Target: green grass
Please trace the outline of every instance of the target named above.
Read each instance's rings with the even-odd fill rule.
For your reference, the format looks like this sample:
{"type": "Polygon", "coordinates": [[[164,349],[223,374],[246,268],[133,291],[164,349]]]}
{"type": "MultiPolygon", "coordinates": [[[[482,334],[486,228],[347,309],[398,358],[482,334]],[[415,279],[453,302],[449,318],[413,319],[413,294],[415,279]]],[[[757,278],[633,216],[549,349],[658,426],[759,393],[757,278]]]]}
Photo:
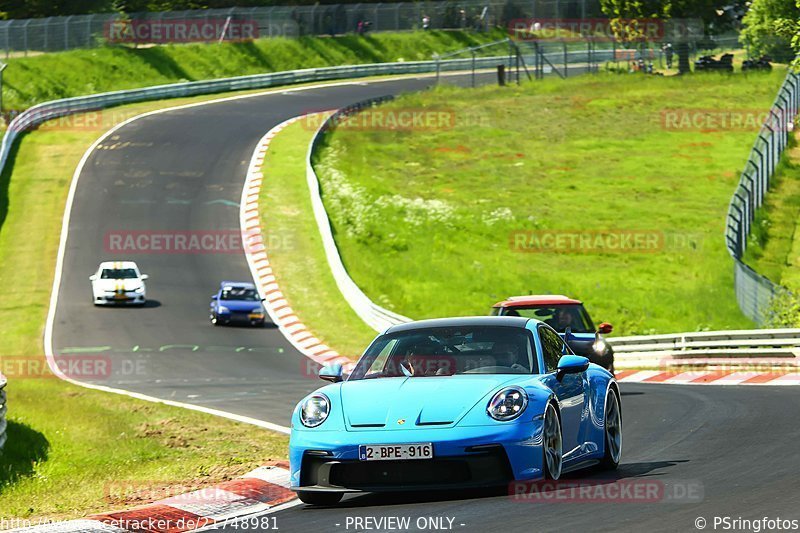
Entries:
{"type": "Polygon", "coordinates": [[[413,318],[487,313],[491,304],[512,294],[563,293],[585,300],[594,318],[612,322],[618,335],[752,327],[736,306],[732,285],[732,267],[722,236],[728,203],[756,132],[739,130],[720,131],[668,130],[662,126],[663,109],[767,110],[785,73],[768,74],[723,76],[717,74],[670,77],[601,75],[530,83],[518,87],[465,90],[445,87],[431,93],[405,96],[385,107],[389,110],[432,108],[456,119],[455,127],[421,128],[412,131],[341,128],[329,137],[317,164],[326,203],[345,264],[355,281],[375,302],[413,318]],[[652,232],[665,243],[655,253],[526,253],[513,250],[509,242],[514,231],[573,231],[652,232]]]}
{"type": "MultiPolygon", "coordinates": [[[[286,457],[288,437],[216,417],[76,387],[49,376],[25,379],[9,375],[8,395],[9,413],[8,442],[0,461],[0,506],[3,518],[32,517],[70,518],[140,503],[147,499],[149,485],[201,486],[245,473],[267,460],[286,457]],[[141,481],[140,491],[109,500],[109,482],[141,481]]],[[[85,150],[111,123],[95,130],[42,129],[24,135],[12,154],[13,165],[8,166],[0,179],[0,280],[5,292],[0,311],[0,354],[9,357],[22,356],[41,357],[43,327],[48,306],[64,206],[72,173],[85,150]]],[[[113,110],[114,121],[152,109],[208,98],[204,97],[134,105],[113,110]]]]}
{"type": "Polygon", "coordinates": [[[796,292],[800,291],[800,236],[796,230],[800,219],[800,149],[794,136],[792,136],[788,147],[771,182],[771,188],[765,199],[764,205],[758,210],[745,254],[744,261],[758,272],[775,282],[796,292]]]}
{"type": "Polygon", "coordinates": [[[315,130],[310,124],[316,124],[315,118],[292,124],[280,132],[272,141],[265,159],[260,202],[261,223],[268,243],[272,244],[268,249],[270,264],[289,304],[301,320],[324,344],[333,347],[343,355],[354,357],[360,355],[376,333],[361,320],[344,300],[330,271],[312,210],[306,176],[305,159],[308,147],[315,130]]]}
{"type": "Polygon", "coordinates": [[[336,37],[304,37],[297,39],[276,38],[237,43],[207,44],[180,44],[143,48],[112,46],[88,50],[79,50],[9,59],[9,65],[4,74],[3,95],[4,109],[23,109],[40,102],[59,98],[169,83],[246,75],[304,68],[379,62],[429,60],[434,52],[442,53],[503,38],[506,34],[501,30],[488,33],[474,33],[455,31],[380,33],[363,36],[351,35],[336,37]]]}

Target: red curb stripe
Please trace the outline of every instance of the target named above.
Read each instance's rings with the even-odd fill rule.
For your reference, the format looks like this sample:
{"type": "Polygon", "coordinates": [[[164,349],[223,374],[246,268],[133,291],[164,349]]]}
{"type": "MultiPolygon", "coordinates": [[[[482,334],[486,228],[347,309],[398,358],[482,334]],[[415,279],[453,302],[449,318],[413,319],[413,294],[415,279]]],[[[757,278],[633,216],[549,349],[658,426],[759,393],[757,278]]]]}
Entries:
{"type": "Polygon", "coordinates": [[[706,383],[715,381],[720,379],[733,373],[732,371],[711,371],[706,373],[695,379],[691,380],[691,383],[706,383]]]}
{"type": "Polygon", "coordinates": [[[663,372],[661,373],[650,377],[643,380],[645,382],[663,382],[679,374],[668,372],[663,372]]]}
{"type": "Polygon", "coordinates": [[[115,512],[89,517],[92,519],[136,533],[179,533],[212,524],[216,521],[167,505],[155,504],[127,511],[115,512]]]}
{"type": "Polygon", "coordinates": [[[624,371],[620,371],[615,373],[615,379],[619,381],[638,372],[637,370],[626,370],[624,371]]]}
{"type": "Polygon", "coordinates": [[[296,496],[294,492],[282,486],[266,482],[257,478],[247,478],[228,481],[219,485],[218,488],[259,502],[274,505],[280,504],[295,498],[296,496]]]}
{"type": "Polygon", "coordinates": [[[744,384],[753,384],[766,383],[779,378],[786,374],[767,373],[754,376],[742,382],[744,384]]]}

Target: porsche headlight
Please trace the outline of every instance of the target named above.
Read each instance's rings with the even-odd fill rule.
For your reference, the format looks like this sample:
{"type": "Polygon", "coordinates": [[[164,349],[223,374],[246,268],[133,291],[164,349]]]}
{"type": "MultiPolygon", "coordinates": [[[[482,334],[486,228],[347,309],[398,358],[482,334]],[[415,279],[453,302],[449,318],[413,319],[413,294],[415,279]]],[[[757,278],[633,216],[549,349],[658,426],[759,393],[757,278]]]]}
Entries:
{"type": "Polygon", "coordinates": [[[218,313],[223,314],[229,313],[229,309],[227,307],[220,305],[218,308],[218,313]]]}
{"type": "Polygon", "coordinates": [[[253,314],[259,315],[263,315],[263,308],[259,307],[258,308],[254,308],[251,312],[253,314]]]}
{"type": "Polygon", "coordinates": [[[510,421],[520,416],[524,411],[528,403],[528,397],[526,392],[520,387],[513,386],[502,390],[493,396],[487,407],[487,413],[496,420],[501,421],[510,421]]]}
{"type": "Polygon", "coordinates": [[[593,343],[592,347],[597,354],[601,355],[605,354],[608,348],[608,344],[602,337],[598,337],[593,343]]]}
{"type": "Polygon", "coordinates": [[[145,287],[141,286],[134,289],[133,292],[138,293],[140,294],[144,292],[144,288],[145,287]]]}
{"type": "Polygon", "coordinates": [[[300,415],[301,422],[307,427],[312,428],[321,425],[327,418],[330,412],[330,400],[323,394],[319,393],[311,396],[304,400],[301,406],[300,415]]]}

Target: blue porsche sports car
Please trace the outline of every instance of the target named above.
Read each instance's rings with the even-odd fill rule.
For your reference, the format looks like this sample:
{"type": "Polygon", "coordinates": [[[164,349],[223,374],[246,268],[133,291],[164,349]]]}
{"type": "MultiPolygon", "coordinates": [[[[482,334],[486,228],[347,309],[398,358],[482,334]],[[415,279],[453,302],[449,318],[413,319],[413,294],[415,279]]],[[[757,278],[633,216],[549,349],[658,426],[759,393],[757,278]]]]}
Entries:
{"type": "Polygon", "coordinates": [[[265,321],[265,311],[255,284],[248,282],[222,281],[218,292],[211,297],[209,320],[213,325],[236,324],[259,326],[263,325],[265,321]]]}
{"type": "Polygon", "coordinates": [[[333,382],[304,398],[293,411],[290,445],[291,485],[303,502],[318,505],[335,505],[346,492],[483,487],[527,480],[557,479],[565,472],[594,465],[615,469],[621,458],[622,440],[620,389],[610,372],[572,353],[556,331],[542,321],[519,317],[472,317],[420,321],[391,327],[373,341],[346,379],[340,365],[322,368],[320,378],[333,382]]]}

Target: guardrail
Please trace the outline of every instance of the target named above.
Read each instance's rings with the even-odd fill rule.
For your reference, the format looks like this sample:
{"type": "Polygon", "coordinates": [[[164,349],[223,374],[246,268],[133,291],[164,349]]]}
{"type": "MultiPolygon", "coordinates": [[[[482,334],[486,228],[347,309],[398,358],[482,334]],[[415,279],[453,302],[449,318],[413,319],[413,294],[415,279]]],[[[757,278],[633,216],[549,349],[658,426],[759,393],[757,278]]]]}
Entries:
{"type": "Polygon", "coordinates": [[[408,317],[390,311],[372,302],[347,273],[332,234],[331,224],[322,200],[320,182],[313,167],[312,158],[326,132],[330,131],[338,120],[346,116],[381,103],[392,100],[394,96],[383,96],[363,101],[337,110],[320,125],[311,142],[306,157],[306,174],[315,218],[330,269],[340,291],[350,306],[367,325],[380,332],[393,325],[411,321],[408,317]]]}
{"type": "Polygon", "coordinates": [[[788,143],[788,135],[793,128],[800,104],[800,76],[789,69],[765,120],[758,133],[755,142],[746,162],[737,187],[730,202],[726,220],[725,236],[727,249],[734,260],[734,284],[738,306],[747,317],[759,324],[763,324],[768,318],[770,303],[774,295],[786,290],[759,274],[742,262],[757,210],[762,205],[782,154],[788,143]]]}
{"type": "Polygon", "coordinates": [[[1,451],[7,439],[7,435],[6,431],[7,427],[7,399],[6,390],[7,380],[3,374],[0,374],[0,449],[1,451]]]}
{"type": "Polygon", "coordinates": [[[436,72],[438,68],[449,72],[470,69],[476,64],[479,68],[492,68],[499,64],[504,64],[509,60],[506,56],[478,58],[474,64],[472,59],[458,59],[442,61],[427,61],[380,63],[346,66],[314,68],[203,81],[177,83],[136,89],[116,91],[50,101],[35,105],[17,116],[10,123],[0,146],[0,173],[5,166],[11,148],[18,135],[48,120],[76,113],[96,110],[119,105],[145,101],[253,89],[259,89],[292,84],[385,75],[393,75],[436,72]]]}
{"type": "Polygon", "coordinates": [[[763,368],[780,367],[800,367],[800,329],[763,329],[681,333],[660,335],[611,338],[605,339],[614,347],[616,368],[626,368],[648,366],[714,366],[763,368]]]}

